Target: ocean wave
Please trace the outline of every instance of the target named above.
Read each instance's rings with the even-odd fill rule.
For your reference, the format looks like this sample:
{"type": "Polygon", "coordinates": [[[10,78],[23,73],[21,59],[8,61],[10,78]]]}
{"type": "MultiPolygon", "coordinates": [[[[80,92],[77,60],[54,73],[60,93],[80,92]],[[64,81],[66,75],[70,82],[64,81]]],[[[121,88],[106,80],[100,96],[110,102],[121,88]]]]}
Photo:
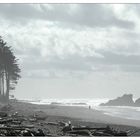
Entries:
{"type": "Polygon", "coordinates": [[[62,105],[62,103],[58,102],[52,102],[49,104],[54,105],[62,105]]]}
{"type": "Polygon", "coordinates": [[[117,117],[128,119],[136,120],[140,120],[140,116],[139,118],[140,114],[140,110],[139,110],[140,108],[135,107],[121,106],[100,106],[96,107],[96,110],[102,111],[104,114],[112,116],[117,117]]]}

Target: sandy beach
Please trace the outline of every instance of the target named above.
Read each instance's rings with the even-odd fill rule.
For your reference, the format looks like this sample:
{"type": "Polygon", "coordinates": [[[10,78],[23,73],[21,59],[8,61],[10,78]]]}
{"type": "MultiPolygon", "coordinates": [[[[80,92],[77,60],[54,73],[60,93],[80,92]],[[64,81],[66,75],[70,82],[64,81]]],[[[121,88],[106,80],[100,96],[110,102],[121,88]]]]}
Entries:
{"type": "Polygon", "coordinates": [[[31,124],[35,126],[44,130],[46,132],[44,133],[50,134],[53,136],[62,136],[62,127],[55,125],[47,124],[50,122],[56,123],[61,122],[59,121],[66,122],[71,121],[71,124],[74,126],[80,126],[99,127],[105,127],[108,125],[112,128],[116,130],[123,131],[129,131],[133,132],[138,131],[131,136],[140,136],[140,130],[139,132],[140,126],[140,121],[125,119],[110,116],[106,115],[99,111],[82,107],[71,106],[67,106],[47,105],[37,105],[28,103],[20,102],[11,102],[10,105],[11,105],[11,109],[7,112],[10,114],[11,113],[18,112],[19,115],[22,115],[27,117],[32,116],[36,113],[37,113],[42,116],[45,117],[45,120],[41,120],[37,122],[28,122],[28,124],[31,124]]]}

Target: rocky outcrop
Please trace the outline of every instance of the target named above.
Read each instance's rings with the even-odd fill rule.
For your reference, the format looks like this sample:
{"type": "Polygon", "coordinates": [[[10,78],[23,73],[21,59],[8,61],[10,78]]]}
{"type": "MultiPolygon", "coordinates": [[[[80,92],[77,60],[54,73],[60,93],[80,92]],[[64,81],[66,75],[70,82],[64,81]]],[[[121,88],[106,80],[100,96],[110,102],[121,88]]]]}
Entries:
{"type": "Polygon", "coordinates": [[[140,107],[140,98],[138,98],[135,102],[135,106],[136,106],[140,107]]]}
{"type": "MultiPolygon", "coordinates": [[[[135,102],[134,104],[133,97],[133,95],[131,94],[124,94],[124,95],[115,99],[111,100],[110,100],[106,103],[99,104],[102,106],[134,106],[135,102]]],[[[139,102],[140,104],[140,99],[139,102]]]]}

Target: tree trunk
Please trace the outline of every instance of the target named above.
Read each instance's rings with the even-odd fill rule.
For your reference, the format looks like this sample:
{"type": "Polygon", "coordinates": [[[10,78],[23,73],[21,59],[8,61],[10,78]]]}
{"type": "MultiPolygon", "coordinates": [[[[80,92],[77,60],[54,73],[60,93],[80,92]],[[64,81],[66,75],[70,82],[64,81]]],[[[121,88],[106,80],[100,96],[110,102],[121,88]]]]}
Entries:
{"type": "Polygon", "coordinates": [[[2,84],[1,79],[1,74],[0,77],[0,96],[1,94],[1,87],[2,85],[1,82],[2,84]]]}
{"type": "Polygon", "coordinates": [[[9,75],[10,74],[6,73],[6,99],[8,103],[9,99],[9,95],[10,83],[9,75]]]}
{"type": "Polygon", "coordinates": [[[2,74],[2,94],[4,97],[4,74],[2,74]]]}

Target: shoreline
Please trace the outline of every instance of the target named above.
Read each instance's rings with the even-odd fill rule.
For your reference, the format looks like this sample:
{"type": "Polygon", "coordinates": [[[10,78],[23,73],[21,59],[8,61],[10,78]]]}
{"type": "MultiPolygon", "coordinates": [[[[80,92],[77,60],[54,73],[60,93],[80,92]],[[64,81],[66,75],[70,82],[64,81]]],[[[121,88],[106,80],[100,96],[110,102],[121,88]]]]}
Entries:
{"type": "Polygon", "coordinates": [[[123,125],[128,125],[133,126],[140,127],[140,120],[126,119],[127,118],[116,117],[106,114],[105,114],[101,111],[97,110],[93,108],[91,109],[85,108],[87,107],[77,106],[66,106],[56,105],[40,104],[35,104],[23,102],[18,102],[25,104],[25,107],[28,104],[34,108],[36,107],[35,111],[39,111],[39,110],[43,111],[49,115],[54,116],[58,116],[74,118],[80,119],[86,121],[96,122],[100,121],[102,123],[111,123],[123,125]]]}

